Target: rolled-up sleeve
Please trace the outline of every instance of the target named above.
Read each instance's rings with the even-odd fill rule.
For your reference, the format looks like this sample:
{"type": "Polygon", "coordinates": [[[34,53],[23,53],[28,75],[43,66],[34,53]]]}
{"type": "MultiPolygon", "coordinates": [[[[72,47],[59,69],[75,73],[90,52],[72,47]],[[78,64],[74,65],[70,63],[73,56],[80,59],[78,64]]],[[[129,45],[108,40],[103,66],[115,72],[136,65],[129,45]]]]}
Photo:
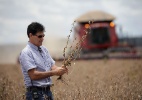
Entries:
{"type": "Polygon", "coordinates": [[[33,59],[32,54],[29,53],[31,52],[21,52],[20,57],[20,59],[19,59],[22,66],[24,70],[28,72],[28,70],[32,69],[37,67],[35,63],[34,58],[33,59]]]}

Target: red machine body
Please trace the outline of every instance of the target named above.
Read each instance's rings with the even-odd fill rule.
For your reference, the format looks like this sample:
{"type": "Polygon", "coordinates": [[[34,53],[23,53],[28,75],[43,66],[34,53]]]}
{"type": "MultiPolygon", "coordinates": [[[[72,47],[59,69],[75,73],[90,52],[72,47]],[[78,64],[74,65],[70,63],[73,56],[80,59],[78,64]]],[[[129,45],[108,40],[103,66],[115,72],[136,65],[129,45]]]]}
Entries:
{"type": "Polygon", "coordinates": [[[78,39],[82,39],[80,38],[85,34],[85,30],[88,30],[89,34],[88,32],[87,36],[81,44],[82,51],[88,51],[103,50],[108,48],[113,47],[117,45],[118,45],[118,38],[116,34],[115,28],[115,24],[114,23],[109,21],[110,22],[104,21],[105,22],[101,21],[98,21],[100,22],[95,22],[91,24],[84,23],[80,23],[79,25],[78,32],[75,32],[75,37],[77,34],[78,39]]]}

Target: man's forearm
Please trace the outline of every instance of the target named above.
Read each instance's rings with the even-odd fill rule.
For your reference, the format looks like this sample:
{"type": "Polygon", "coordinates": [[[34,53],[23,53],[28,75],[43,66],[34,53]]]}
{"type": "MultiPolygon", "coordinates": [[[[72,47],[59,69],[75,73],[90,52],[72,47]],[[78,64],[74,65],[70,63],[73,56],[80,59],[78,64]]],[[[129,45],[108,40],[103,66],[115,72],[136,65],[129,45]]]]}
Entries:
{"type": "Polygon", "coordinates": [[[58,76],[62,75],[67,72],[67,69],[60,67],[55,67],[54,71],[53,69],[50,71],[43,72],[39,71],[38,72],[35,68],[28,71],[28,73],[31,79],[34,80],[44,79],[45,78],[56,75],[58,76]]]}
{"type": "Polygon", "coordinates": [[[38,71],[34,71],[33,74],[30,75],[30,76],[32,80],[36,80],[43,79],[48,77],[56,75],[55,74],[55,72],[53,71],[42,72],[38,71]]]}

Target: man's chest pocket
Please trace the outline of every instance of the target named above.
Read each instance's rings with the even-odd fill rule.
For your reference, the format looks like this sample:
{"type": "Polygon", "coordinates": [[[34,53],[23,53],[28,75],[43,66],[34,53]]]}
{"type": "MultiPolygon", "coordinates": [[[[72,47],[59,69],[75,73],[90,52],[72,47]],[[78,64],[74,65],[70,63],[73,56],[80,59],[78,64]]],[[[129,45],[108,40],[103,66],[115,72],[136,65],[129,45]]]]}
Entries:
{"type": "Polygon", "coordinates": [[[45,55],[45,60],[44,58],[45,64],[47,67],[51,67],[51,61],[49,56],[47,55],[45,55]]]}

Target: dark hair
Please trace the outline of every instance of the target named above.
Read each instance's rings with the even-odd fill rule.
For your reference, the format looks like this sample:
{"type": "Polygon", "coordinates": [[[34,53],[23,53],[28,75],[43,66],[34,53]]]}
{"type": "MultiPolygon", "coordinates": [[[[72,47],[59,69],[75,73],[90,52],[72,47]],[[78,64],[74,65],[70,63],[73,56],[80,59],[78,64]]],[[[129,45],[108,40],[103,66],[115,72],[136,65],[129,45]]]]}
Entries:
{"type": "Polygon", "coordinates": [[[34,36],[37,32],[41,32],[45,31],[45,29],[43,25],[37,22],[32,22],[29,26],[28,24],[27,30],[27,34],[29,38],[29,34],[32,33],[34,36]]]}

